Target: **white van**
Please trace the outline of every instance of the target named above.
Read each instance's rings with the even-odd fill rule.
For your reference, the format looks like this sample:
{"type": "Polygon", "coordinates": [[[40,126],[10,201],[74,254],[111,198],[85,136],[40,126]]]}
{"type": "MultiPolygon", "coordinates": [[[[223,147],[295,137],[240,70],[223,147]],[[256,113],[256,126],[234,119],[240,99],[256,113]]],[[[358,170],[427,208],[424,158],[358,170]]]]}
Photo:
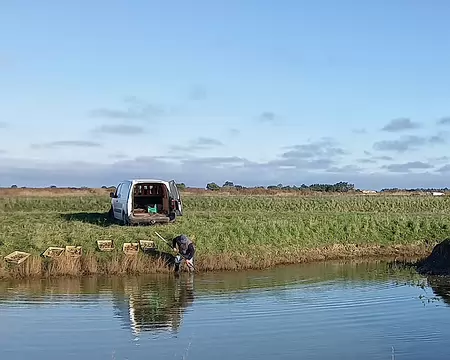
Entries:
{"type": "Polygon", "coordinates": [[[183,216],[181,196],[174,180],[168,181],[153,179],[136,179],[132,180],[126,180],[119,183],[115,192],[110,192],[111,202],[110,216],[114,219],[118,220],[125,225],[153,224],[160,223],[167,223],[175,221],[176,216],[183,216]]]}

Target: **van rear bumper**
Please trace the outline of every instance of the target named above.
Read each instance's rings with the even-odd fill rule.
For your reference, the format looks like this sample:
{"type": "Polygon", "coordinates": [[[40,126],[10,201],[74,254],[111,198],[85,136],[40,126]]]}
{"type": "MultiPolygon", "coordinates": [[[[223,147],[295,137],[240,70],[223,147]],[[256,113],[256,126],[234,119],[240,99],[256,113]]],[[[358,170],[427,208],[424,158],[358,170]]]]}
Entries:
{"type": "Polygon", "coordinates": [[[165,224],[171,222],[171,220],[168,216],[164,215],[160,215],[156,214],[152,215],[145,214],[141,215],[135,215],[131,214],[128,218],[130,225],[148,225],[161,224],[165,224]]]}

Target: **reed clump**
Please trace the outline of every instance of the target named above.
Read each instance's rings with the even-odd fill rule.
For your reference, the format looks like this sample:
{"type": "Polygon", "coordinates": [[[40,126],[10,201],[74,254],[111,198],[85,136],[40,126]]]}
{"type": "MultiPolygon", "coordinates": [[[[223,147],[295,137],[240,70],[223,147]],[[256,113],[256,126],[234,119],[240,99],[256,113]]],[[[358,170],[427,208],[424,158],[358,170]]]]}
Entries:
{"type": "Polygon", "coordinates": [[[25,262],[19,265],[0,262],[0,278],[16,278],[39,277],[68,276],[101,275],[116,275],[137,274],[160,273],[167,273],[169,270],[169,263],[162,258],[150,257],[140,254],[132,256],[128,256],[124,254],[115,254],[107,259],[99,257],[94,254],[90,254],[79,257],[75,257],[63,256],[51,259],[46,259],[36,255],[32,256],[25,262]]]}
{"type": "Polygon", "coordinates": [[[123,243],[144,240],[153,240],[161,253],[170,253],[171,249],[154,235],[155,229],[168,240],[183,232],[194,239],[197,249],[195,262],[197,271],[254,269],[283,264],[319,260],[385,256],[402,257],[427,255],[434,245],[450,235],[450,197],[414,196],[362,196],[352,195],[330,196],[229,196],[183,195],[184,215],[173,224],[154,227],[123,227],[110,220],[107,215],[110,205],[110,198],[106,195],[84,193],[78,196],[31,196],[29,190],[25,196],[11,196],[0,199],[0,277],[144,273],[169,271],[170,255],[157,256],[140,252],[135,256],[127,256],[121,251],[123,243]],[[82,258],[69,259],[62,257],[49,260],[40,256],[48,246],[64,247],[68,245],[83,246],[82,258]],[[7,264],[1,258],[15,250],[26,251],[33,255],[19,266],[7,264]],[[115,250],[109,253],[97,251],[97,240],[114,239],[115,250]]]}

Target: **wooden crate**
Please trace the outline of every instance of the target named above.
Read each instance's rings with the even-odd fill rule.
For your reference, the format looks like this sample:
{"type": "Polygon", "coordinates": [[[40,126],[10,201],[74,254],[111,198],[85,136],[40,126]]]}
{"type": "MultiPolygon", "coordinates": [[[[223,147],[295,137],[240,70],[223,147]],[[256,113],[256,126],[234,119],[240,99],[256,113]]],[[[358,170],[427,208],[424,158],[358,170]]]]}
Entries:
{"type": "Polygon", "coordinates": [[[156,249],[156,245],[155,245],[154,241],[150,240],[140,240],[139,242],[141,250],[144,251],[152,250],[156,249]]]}
{"type": "Polygon", "coordinates": [[[98,240],[97,242],[97,246],[100,251],[110,251],[114,250],[114,241],[112,240],[98,240]]]}
{"type": "Polygon", "coordinates": [[[139,249],[139,244],[136,242],[132,243],[130,242],[128,243],[124,243],[122,249],[125,254],[129,255],[133,255],[138,253],[139,249]]]}
{"type": "Polygon", "coordinates": [[[11,253],[4,258],[7,262],[16,264],[20,264],[29,258],[28,257],[32,254],[28,253],[19,251],[15,251],[11,253]]]}
{"type": "Polygon", "coordinates": [[[66,246],[65,251],[65,252],[67,256],[76,257],[80,257],[82,254],[82,247],[80,246],[66,246]]]}
{"type": "Polygon", "coordinates": [[[48,247],[44,252],[42,255],[46,257],[50,257],[52,258],[61,256],[64,252],[65,249],[61,247],[48,247]]]}

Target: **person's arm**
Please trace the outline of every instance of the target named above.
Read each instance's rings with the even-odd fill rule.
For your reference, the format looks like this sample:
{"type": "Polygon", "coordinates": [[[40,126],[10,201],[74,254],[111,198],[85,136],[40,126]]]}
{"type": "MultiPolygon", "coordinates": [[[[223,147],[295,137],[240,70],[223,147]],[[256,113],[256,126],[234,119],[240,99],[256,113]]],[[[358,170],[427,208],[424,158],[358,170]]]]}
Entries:
{"type": "Polygon", "coordinates": [[[185,254],[186,259],[191,260],[193,257],[195,253],[195,249],[192,243],[190,244],[189,244],[186,255],[185,254]]]}
{"type": "Polygon", "coordinates": [[[172,241],[172,248],[175,249],[177,248],[177,241],[179,238],[179,236],[175,237],[174,237],[172,241]]]}

